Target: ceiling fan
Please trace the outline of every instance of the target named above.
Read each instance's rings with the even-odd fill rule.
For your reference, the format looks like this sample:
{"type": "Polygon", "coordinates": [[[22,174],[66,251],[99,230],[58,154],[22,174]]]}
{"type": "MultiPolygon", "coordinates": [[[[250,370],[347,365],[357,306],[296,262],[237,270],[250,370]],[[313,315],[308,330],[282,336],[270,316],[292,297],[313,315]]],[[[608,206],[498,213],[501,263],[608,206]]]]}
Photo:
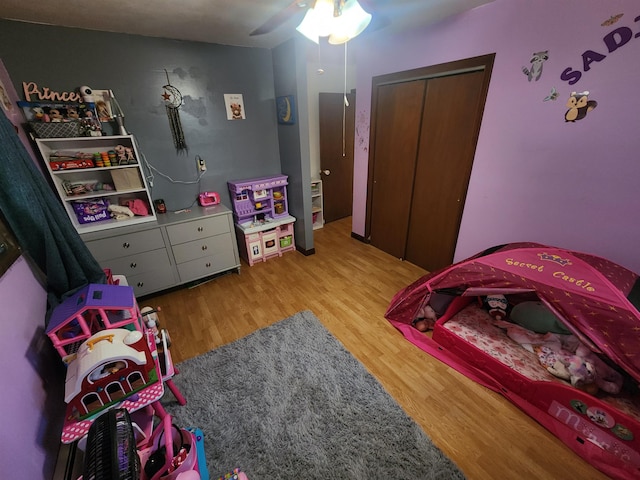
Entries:
{"type": "MultiPolygon", "coordinates": [[[[295,0],[274,15],[261,25],[250,33],[250,36],[254,36],[267,34],[289,21],[291,18],[299,16],[302,20],[303,16],[309,8],[313,8],[315,4],[315,0],[295,0]]],[[[370,0],[358,0],[366,11],[372,14],[375,22],[374,30],[390,23],[388,19],[375,12],[376,8],[370,0]]],[[[338,15],[346,0],[334,0],[334,15],[338,15]]]]}

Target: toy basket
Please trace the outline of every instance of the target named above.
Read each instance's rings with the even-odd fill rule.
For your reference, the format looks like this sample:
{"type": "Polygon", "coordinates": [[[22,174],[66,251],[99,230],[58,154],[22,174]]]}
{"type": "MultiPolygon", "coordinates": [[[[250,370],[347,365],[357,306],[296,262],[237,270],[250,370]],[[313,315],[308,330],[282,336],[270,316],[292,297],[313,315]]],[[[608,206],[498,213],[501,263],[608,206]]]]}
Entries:
{"type": "Polygon", "coordinates": [[[81,132],[80,121],[55,122],[35,122],[31,121],[29,124],[36,137],[41,138],[66,138],[82,136],[81,132]]]}

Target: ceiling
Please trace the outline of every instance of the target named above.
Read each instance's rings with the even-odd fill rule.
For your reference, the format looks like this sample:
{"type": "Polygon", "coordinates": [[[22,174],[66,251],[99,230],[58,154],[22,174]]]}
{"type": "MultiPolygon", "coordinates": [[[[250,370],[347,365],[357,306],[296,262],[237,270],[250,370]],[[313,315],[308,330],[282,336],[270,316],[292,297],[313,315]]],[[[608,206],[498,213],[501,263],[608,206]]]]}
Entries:
{"type": "MultiPolygon", "coordinates": [[[[298,34],[295,28],[302,18],[306,9],[293,5],[303,1],[281,0],[114,0],[98,1],[76,0],[2,0],[0,6],[0,18],[87,29],[239,46],[272,48],[298,34]],[[287,7],[293,10],[293,15],[272,32],[251,37],[250,33],[287,7]]],[[[375,16],[368,31],[383,28],[395,31],[438,21],[448,16],[488,3],[493,0],[360,0],[361,5],[375,16]]]]}

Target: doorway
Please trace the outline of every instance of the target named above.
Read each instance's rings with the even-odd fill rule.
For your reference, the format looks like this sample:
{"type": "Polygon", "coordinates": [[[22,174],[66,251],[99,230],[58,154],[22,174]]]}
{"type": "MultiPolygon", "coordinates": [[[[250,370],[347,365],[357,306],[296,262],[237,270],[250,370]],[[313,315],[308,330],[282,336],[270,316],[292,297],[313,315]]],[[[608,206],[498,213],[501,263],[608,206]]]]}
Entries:
{"type": "Polygon", "coordinates": [[[320,164],[323,193],[323,210],[324,222],[328,223],[352,215],[353,191],[353,177],[355,122],[355,95],[351,93],[346,94],[348,105],[345,105],[345,95],[341,93],[319,93],[319,128],[320,150],[320,164]]]}
{"type": "Polygon", "coordinates": [[[371,126],[371,145],[367,201],[366,236],[372,245],[390,254],[415,264],[432,272],[452,263],[492,68],[494,54],[435,66],[373,78],[371,126]]]}

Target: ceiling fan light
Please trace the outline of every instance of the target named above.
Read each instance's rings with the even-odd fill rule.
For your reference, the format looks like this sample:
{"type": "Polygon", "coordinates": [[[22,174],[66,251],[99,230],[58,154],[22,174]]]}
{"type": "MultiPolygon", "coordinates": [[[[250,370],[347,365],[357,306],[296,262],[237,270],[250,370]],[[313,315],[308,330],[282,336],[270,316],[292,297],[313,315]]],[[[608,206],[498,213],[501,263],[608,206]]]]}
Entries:
{"type": "Polygon", "coordinates": [[[367,28],[372,18],[371,14],[367,13],[360,5],[357,0],[346,0],[342,8],[342,13],[338,16],[334,16],[334,0],[316,0],[314,7],[308,10],[303,19],[296,29],[302,34],[314,42],[319,44],[319,37],[329,37],[329,43],[334,45],[344,43],[354,38],[367,28]]]}
{"type": "Polygon", "coordinates": [[[316,12],[316,14],[320,17],[328,18],[333,17],[334,13],[334,0],[316,0],[316,1],[312,9],[316,12]]]}
{"type": "Polygon", "coordinates": [[[305,15],[302,21],[296,28],[296,30],[309,39],[317,44],[319,43],[319,35],[318,31],[317,24],[314,13],[314,9],[309,9],[305,15]]]}
{"type": "Polygon", "coordinates": [[[335,45],[344,43],[354,38],[364,31],[371,22],[372,15],[366,12],[360,5],[357,0],[347,0],[344,5],[342,15],[339,17],[335,18],[334,28],[330,34],[328,42],[335,45]]]}
{"type": "Polygon", "coordinates": [[[317,0],[313,9],[313,18],[316,23],[317,32],[319,36],[324,37],[330,35],[334,29],[337,17],[334,17],[334,0],[317,0]]]}
{"type": "Polygon", "coordinates": [[[330,35],[334,29],[336,19],[334,16],[334,4],[333,0],[317,0],[313,8],[310,8],[300,24],[296,29],[305,36],[316,43],[319,43],[319,37],[325,37],[330,35]]]}

